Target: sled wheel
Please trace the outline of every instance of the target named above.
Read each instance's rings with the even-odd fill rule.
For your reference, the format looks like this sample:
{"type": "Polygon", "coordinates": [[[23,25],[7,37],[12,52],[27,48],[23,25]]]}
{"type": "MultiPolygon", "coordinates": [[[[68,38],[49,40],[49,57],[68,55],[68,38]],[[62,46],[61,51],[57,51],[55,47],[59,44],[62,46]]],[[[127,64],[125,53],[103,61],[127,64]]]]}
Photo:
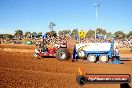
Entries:
{"type": "Polygon", "coordinates": [[[92,63],[95,63],[96,61],[96,56],[94,54],[90,54],[89,56],[88,54],[87,60],[92,63]]]}
{"type": "Polygon", "coordinates": [[[107,63],[108,61],[109,60],[107,55],[104,54],[99,57],[99,61],[103,63],[107,63]]]}
{"type": "Polygon", "coordinates": [[[77,54],[79,58],[83,58],[83,60],[86,56],[86,52],[83,50],[78,50],[77,54]]]}

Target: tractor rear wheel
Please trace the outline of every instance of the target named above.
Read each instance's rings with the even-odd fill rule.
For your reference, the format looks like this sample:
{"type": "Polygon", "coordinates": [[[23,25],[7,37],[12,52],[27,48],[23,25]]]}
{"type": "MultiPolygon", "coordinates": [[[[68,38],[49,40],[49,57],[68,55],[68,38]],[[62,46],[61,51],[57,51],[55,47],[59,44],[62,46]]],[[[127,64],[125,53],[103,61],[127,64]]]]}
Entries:
{"type": "Polygon", "coordinates": [[[56,58],[59,60],[63,60],[61,61],[68,59],[69,55],[68,50],[67,49],[63,49],[61,48],[57,50],[56,53],[56,58]]]}
{"type": "Polygon", "coordinates": [[[102,54],[104,55],[102,55],[99,57],[99,61],[103,63],[107,63],[109,59],[108,60],[108,55],[102,54]]]}

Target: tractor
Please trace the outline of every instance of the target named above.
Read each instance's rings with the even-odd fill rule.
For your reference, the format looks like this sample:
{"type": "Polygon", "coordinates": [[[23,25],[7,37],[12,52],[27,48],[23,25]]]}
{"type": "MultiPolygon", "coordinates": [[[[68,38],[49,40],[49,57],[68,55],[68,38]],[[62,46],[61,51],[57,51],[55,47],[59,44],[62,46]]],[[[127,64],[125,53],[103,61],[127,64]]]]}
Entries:
{"type": "Polygon", "coordinates": [[[55,46],[51,48],[47,48],[46,44],[46,40],[47,36],[46,38],[47,35],[46,34],[42,36],[43,40],[42,45],[40,43],[36,45],[39,47],[36,49],[35,48],[35,53],[32,55],[36,58],[45,57],[56,57],[57,59],[62,61],[63,60],[67,60],[69,57],[69,53],[67,49],[67,43],[63,42],[55,45],[55,46]]]}

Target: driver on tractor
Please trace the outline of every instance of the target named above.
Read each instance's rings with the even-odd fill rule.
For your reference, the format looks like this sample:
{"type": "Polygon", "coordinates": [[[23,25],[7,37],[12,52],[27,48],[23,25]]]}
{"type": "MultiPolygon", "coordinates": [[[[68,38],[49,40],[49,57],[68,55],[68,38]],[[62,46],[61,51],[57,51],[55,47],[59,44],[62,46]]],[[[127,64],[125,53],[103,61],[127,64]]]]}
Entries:
{"type": "Polygon", "coordinates": [[[36,53],[43,52],[48,52],[47,46],[46,45],[46,41],[47,35],[45,34],[43,35],[42,36],[42,40],[43,38],[42,42],[43,40],[42,44],[40,43],[37,44],[38,48],[36,49],[35,50],[36,53]]]}
{"type": "Polygon", "coordinates": [[[45,35],[42,35],[43,42],[42,43],[42,52],[48,52],[48,49],[46,45],[47,34],[43,34],[45,35]]]}

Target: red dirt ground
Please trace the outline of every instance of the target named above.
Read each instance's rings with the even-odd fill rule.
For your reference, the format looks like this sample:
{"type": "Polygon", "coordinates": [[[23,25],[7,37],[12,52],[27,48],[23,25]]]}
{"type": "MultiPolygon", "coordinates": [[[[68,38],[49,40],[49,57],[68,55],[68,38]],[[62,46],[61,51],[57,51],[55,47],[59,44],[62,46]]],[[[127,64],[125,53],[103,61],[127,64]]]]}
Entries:
{"type": "MultiPolygon", "coordinates": [[[[120,52],[122,57],[129,57],[130,61],[124,61],[125,64],[99,64],[95,63],[77,62],[71,62],[71,60],[65,61],[59,61],[54,58],[53,58],[33,59],[33,56],[32,55],[35,48],[35,46],[17,45],[0,45],[0,88],[10,88],[8,87],[16,88],[14,87],[21,88],[19,87],[23,88],[25,87],[29,88],[33,87],[34,88],[69,88],[119,88],[119,84],[88,84],[81,86],[76,83],[76,76],[78,73],[78,68],[81,67],[85,72],[90,74],[93,73],[98,74],[98,73],[102,74],[106,73],[121,74],[126,73],[132,75],[132,53],[127,49],[121,49],[121,51],[120,52]]],[[[71,54],[72,50],[71,47],[67,47],[71,54]]],[[[132,88],[132,83],[130,83],[130,84],[132,88]]]]}

